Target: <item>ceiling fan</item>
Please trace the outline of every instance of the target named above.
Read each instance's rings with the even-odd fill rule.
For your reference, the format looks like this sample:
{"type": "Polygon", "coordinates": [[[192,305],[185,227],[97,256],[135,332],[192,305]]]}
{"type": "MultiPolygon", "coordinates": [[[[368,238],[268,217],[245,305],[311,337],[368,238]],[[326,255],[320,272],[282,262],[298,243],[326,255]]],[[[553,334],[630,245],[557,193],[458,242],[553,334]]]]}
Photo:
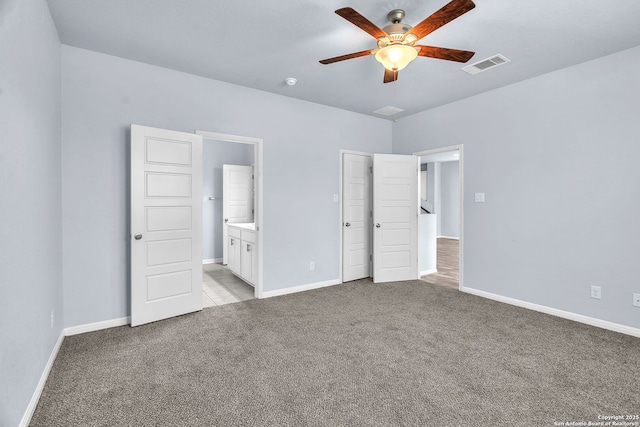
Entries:
{"type": "Polygon", "coordinates": [[[453,0],[443,7],[413,27],[400,23],[405,15],[404,10],[398,9],[392,10],[386,17],[392,23],[381,29],[352,8],[347,7],[336,10],[335,13],[363,30],[377,39],[377,48],[326,59],[320,61],[321,64],[329,64],[345,60],[374,54],[378,61],[385,67],[384,78],[384,84],[398,80],[398,72],[404,68],[418,56],[435,58],[465,63],[473,56],[475,52],[453,49],[420,45],[414,45],[417,41],[444,25],[473,9],[476,5],[470,0],[453,0]]]}

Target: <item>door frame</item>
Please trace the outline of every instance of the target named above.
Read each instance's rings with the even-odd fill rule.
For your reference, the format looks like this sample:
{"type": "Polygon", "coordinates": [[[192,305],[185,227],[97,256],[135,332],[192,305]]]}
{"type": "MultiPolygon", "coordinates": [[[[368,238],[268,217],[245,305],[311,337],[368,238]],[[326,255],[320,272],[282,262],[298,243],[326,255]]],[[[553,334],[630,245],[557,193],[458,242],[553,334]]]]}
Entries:
{"type": "MultiPolygon", "coordinates": [[[[459,151],[459,210],[460,208],[459,217],[459,228],[460,232],[459,239],[459,251],[458,255],[459,259],[459,290],[463,290],[463,254],[464,220],[463,216],[464,210],[464,189],[463,170],[464,172],[463,163],[463,144],[443,147],[432,149],[428,149],[412,153],[413,154],[419,157],[453,151],[459,151]]],[[[420,228],[418,223],[418,232],[420,232],[420,228]]],[[[418,265],[418,278],[420,273],[418,265]]]]}
{"type": "MultiPolygon", "coordinates": [[[[342,225],[344,221],[343,214],[343,179],[344,169],[343,154],[351,154],[371,157],[373,160],[373,153],[342,149],[339,152],[340,159],[339,162],[340,166],[339,173],[339,222],[340,226],[339,243],[339,282],[343,284],[343,257],[344,247],[343,234],[344,230],[342,225]]],[[[374,265],[370,259],[369,270],[369,277],[372,277],[373,273],[372,266],[374,265]]],[[[369,247],[370,256],[372,253],[372,239],[370,238],[369,247]]],[[[370,209],[374,208],[372,205],[373,201],[371,197],[370,209]]],[[[372,188],[372,176],[371,178],[371,190],[372,188]]]]}
{"type": "Polygon", "coordinates": [[[259,138],[242,136],[212,132],[208,131],[196,130],[195,134],[200,135],[205,139],[246,144],[252,144],[254,148],[256,205],[254,207],[255,212],[254,219],[256,226],[256,234],[258,250],[258,264],[257,279],[255,283],[255,289],[254,293],[255,297],[259,299],[264,297],[263,284],[263,261],[264,257],[263,226],[263,139],[259,138]]]}

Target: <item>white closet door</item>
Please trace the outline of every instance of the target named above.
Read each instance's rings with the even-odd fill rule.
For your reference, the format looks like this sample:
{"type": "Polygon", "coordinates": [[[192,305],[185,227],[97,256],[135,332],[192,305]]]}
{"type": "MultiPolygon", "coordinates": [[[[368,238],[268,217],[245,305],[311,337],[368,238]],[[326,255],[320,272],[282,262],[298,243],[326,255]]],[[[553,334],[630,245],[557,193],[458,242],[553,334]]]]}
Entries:
{"type": "Polygon", "coordinates": [[[411,155],[400,155],[374,154],[373,161],[373,279],[374,283],[418,279],[418,274],[418,184],[418,157],[411,155]]]}
{"type": "Polygon", "coordinates": [[[202,137],[198,135],[140,126],[131,125],[131,325],[135,326],[195,311],[202,309],[202,137]]]}
{"type": "Polygon", "coordinates": [[[343,153],[343,207],[342,221],[343,231],[343,282],[369,277],[371,273],[370,269],[371,243],[371,172],[372,156],[343,153]]]}

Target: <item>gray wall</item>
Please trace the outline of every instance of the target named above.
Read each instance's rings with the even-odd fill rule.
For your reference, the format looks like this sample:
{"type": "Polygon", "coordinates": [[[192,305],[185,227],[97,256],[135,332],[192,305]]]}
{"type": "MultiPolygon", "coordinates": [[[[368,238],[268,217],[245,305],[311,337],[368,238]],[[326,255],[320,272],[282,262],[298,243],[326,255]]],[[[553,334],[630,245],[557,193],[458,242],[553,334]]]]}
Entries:
{"type": "Polygon", "coordinates": [[[442,208],[442,186],[441,182],[442,176],[441,169],[442,171],[442,166],[441,162],[428,163],[428,192],[429,202],[433,204],[433,209],[432,213],[436,215],[436,235],[441,236],[441,230],[442,216],[441,212],[442,208]]]}
{"type": "Polygon", "coordinates": [[[223,241],[222,230],[223,218],[222,214],[223,178],[223,164],[242,165],[251,166],[254,162],[254,145],[204,139],[203,148],[203,259],[207,260],[223,258],[223,241]],[[216,197],[216,200],[209,200],[209,197],[216,197]]]}
{"type": "Polygon", "coordinates": [[[428,163],[427,170],[427,200],[434,205],[435,201],[435,184],[437,180],[435,173],[435,163],[428,163]]]}
{"type": "Polygon", "coordinates": [[[421,274],[428,271],[436,270],[437,266],[437,215],[422,213],[419,217],[419,236],[418,243],[419,265],[419,270],[421,274]]]}
{"type": "Polygon", "coordinates": [[[460,194],[459,161],[453,161],[451,162],[441,162],[441,168],[440,191],[441,200],[439,214],[441,218],[440,227],[440,236],[445,237],[459,237],[460,205],[460,194]]]}
{"type": "Polygon", "coordinates": [[[637,116],[640,109],[640,46],[605,57],[551,73],[402,119],[393,128],[393,145],[395,153],[409,153],[431,148],[464,144],[464,286],[638,328],[640,324],[640,310],[631,304],[633,292],[639,292],[640,227],[638,219],[640,208],[640,121],[637,116]],[[590,285],[602,286],[602,300],[590,299],[590,285]],[[474,203],[474,192],[486,192],[486,203],[474,203]]]}
{"type": "Polygon", "coordinates": [[[0,275],[0,426],[14,426],[19,424],[62,329],[63,321],[62,297],[61,181],[60,110],[60,44],[45,1],[35,0],[4,0],[0,5],[0,275]],[[50,314],[53,309],[55,316],[54,327],[50,327],[50,314]]]}
{"type": "Polygon", "coordinates": [[[333,202],[333,195],[339,193],[339,149],[387,153],[391,152],[391,121],[384,120],[271,94],[76,48],[62,46],[62,84],[64,187],[63,201],[65,322],[69,326],[129,316],[129,190],[129,127],[131,123],[189,132],[200,130],[264,138],[264,291],[337,279],[339,275],[339,237],[340,225],[339,204],[333,202]],[[315,271],[309,271],[309,261],[316,261],[315,271]]]}

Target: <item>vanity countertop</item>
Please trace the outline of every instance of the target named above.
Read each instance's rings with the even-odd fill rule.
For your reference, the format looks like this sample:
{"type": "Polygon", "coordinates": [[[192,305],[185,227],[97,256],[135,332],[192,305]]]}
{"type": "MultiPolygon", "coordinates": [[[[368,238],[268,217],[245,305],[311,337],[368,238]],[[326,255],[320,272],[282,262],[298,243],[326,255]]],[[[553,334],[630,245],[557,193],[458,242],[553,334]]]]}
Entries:
{"type": "Polygon", "coordinates": [[[246,230],[255,231],[255,223],[229,223],[228,226],[230,227],[234,227],[246,230]]]}

